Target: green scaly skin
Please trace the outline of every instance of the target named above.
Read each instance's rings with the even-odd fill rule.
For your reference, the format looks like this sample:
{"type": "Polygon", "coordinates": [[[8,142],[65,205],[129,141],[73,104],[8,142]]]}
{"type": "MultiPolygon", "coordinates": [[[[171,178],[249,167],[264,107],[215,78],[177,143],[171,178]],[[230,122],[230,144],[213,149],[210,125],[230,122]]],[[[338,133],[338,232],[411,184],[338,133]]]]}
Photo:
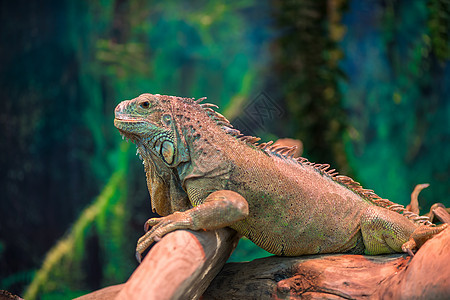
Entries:
{"type": "Polygon", "coordinates": [[[322,253],[349,253],[374,255],[401,251],[411,253],[431,237],[445,229],[448,225],[434,226],[424,217],[408,212],[401,206],[379,197],[373,191],[364,189],[356,182],[329,169],[329,165],[314,164],[303,158],[295,159],[289,155],[296,149],[273,146],[269,143],[257,144],[259,138],[243,136],[221,115],[213,110],[214,104],[199,104],[203,99],[197,100],[168,96],[144,94],[134,99],[122,102],[115,109],[115,125],[122,135],[136,143],[138,151],[143,160],[153,210],[164,217],[148,219],[145,226],[147,233],[137,242],[137,258],[152,243],[161,239],[166,234],[176,229],[211,230],[228,226],[234,229],[268,252],[278,255],[292,256],[322,253]]]}

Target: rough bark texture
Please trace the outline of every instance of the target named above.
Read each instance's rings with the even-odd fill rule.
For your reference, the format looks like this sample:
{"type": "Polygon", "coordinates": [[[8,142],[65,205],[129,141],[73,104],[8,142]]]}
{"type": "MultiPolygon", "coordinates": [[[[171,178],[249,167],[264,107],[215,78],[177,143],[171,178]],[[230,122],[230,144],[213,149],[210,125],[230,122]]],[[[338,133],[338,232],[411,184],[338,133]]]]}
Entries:
{"type": "Polygon", "coordinates": [[[385,279],[406,266],[409,260],[400,254],[385,256],[337,255],[322,255],[290,258],[286,257],[273,257],[255,260],[248,263],[237,263],[227,264],[222,271],[211,284],[205,294],[205,299],[242,299],[246,298],[257,299],[293,299],[297,298],[320,299],[346,299],[353,298],[362,299],[367,298],[374,294],[379,286],[385,279]]]}
{"type": "Polygon", "coordinates": [[[404,254],[398,254],[378,256],[348,255],[323,255],[299,257],[271,257],[260,259],[245,263],[228,263],[212,282],[204,295],[204,299],[450,299],[450,269],[448,265],[450,258],[450,230],[446,230],[423,245],[413,259],[404,254]]]}
{"type": "Polygon", "coordinates": [[[433,210],[434,215],[438,218],[441,222],[450,224],[450,215],[448,211],[449,210],[447,207],[447,209],[442,205],[433,210]]]}
{"type": "Polygon", "coordinates": [[[117,285],[109,286],[93,292],[77,298],[75,299],[82,300],[102,300],[115,299],[115,298],[123,288],[125,284],[119,284],[117,285]]]}
{"type": "Polygon", "coordinates": [[[406,269],[402,269],[396,276],[389,277],[380,287],[377,292],[378,298],[383,299],[450,299],[450,269],[449,265],[450,259],[450,228],[443,232],[423,245],[406,269]]]}
{"type": "MultiPolygon", "coordinates": [[[[150,252],[126,284],[108,287],[79,298],[85,300],[113,299],[120,294],[116,299],[151,299],[187,299],[196,298],[209,283],[209,286],[203,295],[203,299],[450,299],[450,269],[448,265],[450,258],[450,230],[446,230],[439,235],[425,243],[412,259],[405,254],[382,255],[378,256],[346,255],[322,255],[298,257],[270,257],[243,263],[228,263],[210,284],[211,277],[214,272],[209,272],[206,279],[199,275],[205,271],[197,271],[191,276],[192,268],[186,268],[182,266],[193,262],[197,257],[189,257],[193,251],[175,247],[171,252],[159,253],[161,262],[155,261],[157,253],[150,252]],[[180,261],[179,255],[174,253],[182,252],[190,262],[180,261]]],[[[199,231],[200,239],[216,239],[211,234],[199,231]]],[[[213,266],[212,262],[208,260],[202,267],[213,266]]],[[[166,236],[158,245],[165,241],[172,243],[166,236]]],[[[164,252],[171,250],[163,245],[164,252]]],[[[223,265],[218,263],[215,268],[223,265]]],[[[224,247],[223,243],[217,247],[224,247]]]]}
{"type": "Polygon", "coordinates": [[[78,298],[80,300],[107,299],[195,299],[200,297],[225,263],[237,244],[239,237],[234,230],[226,228],[213,231],[201,231],[179,230],[168,234],[150,250],[142,262],[125,284],[108,287],[78,298]]]}

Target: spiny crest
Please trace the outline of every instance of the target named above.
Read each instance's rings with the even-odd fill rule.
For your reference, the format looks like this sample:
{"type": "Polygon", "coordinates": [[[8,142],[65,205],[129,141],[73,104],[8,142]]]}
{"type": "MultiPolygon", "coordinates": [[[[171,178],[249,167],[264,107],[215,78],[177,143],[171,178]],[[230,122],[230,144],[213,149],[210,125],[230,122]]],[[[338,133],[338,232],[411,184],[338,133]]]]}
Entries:
{"type": "MultiPolygon", "coordinates": [[[[308,159],[302,157],[294,158],[293,155],[296,150],[296,146],[289,147],[276,145],[271,141],[259,144],[260,138],[252,136],[245,136],[238,130],[233,128],[230,122],[221,114],[215,111],[219,106],[209,103],[204,103],[199,105],[205,110],[209,117],[213,119],[226,133],[244,142],[261,150],[267,154],[304,165],[310,166],[323,175],[328,177],[352,190],[356,193],[378,206],[383,207],[401,214],[412,221],[420,225],[434,225],[430,222],[428,217],[418,215],[412,212],[406,210],[404,206],[390,201],[390,200],[379,197],[373,190],[363,188],[360,184],[347,176],[341,175],[334,169],[330,169],[330,164],[320,164],[309,162],[308,159]]],[[[206,97],[197,100],[194,102],[199,103],[206,99],[206,97]]]]}
{"type": "MultiPolygon", "coordinates": [[[[226,119],[227,118],[213,109],[214,108],[218,108],[218,106],[214,104],[208,103],[204,103],[199,105],[204,109],[208,116],[216,122],[218,126],[232,127],[231,123],[226,119]]],[[[202,101],[206,99],[206,97],[197,100],[196,103],[200,103],[202,101]]]]}
{"type": "Polygon", "coordinates": [[[351,178],[344,175],[340,175],[335,169],[327,170],[331,166],[328,164],[317,164],[309,162],[306,158],[302,158],[297,159],[299,163],[311,166],[322,174],[328,176],[335,181],[347,187],[352,190],[356,193],[372,202],[373,203],[378,206],[383,207],[401,214],[412,221],[420,225],[433,225],[426,216],[420,216],[410,211],[406,210],[404,206],[390,201],[390,200],[379,197],[373,190],[363,188],[360,183],[355,181],[351,178]]]}
{"type": "Polygon", "coordinates": [[[216,104],[206,103],[199,104],[207,98],[204,97],[194,101],[194,102],[200,105],[206,112],[208,116],[212,119],[228,134],[235,137],[239,140],[245,142],[250,145],[254,146],[260,149],[269,154],[274,154],[283,157],[287,158],[291,158],[296,149],[296,146],[290,147],[281,146],[273,145],[272,146],[273,142],[264,143],[260,144],[256,143],[261,139],[258,137],[250,136],[246,136],[242,134],[238,129],[234,129],[232,125],[226,117],[214,110],[218,108],[216,104]]]}

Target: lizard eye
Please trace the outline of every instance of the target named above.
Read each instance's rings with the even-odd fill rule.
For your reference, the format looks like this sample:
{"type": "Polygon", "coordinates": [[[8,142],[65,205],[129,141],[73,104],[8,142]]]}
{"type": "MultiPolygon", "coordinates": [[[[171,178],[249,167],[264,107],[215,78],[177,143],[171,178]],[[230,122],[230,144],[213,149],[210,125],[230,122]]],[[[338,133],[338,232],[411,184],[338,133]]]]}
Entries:
{"type": "Polygon", "coordinates": [[[150,108],[150,102],[148,101],[144,101],[140,103],[140,107],[146,109],[150,108]]]}

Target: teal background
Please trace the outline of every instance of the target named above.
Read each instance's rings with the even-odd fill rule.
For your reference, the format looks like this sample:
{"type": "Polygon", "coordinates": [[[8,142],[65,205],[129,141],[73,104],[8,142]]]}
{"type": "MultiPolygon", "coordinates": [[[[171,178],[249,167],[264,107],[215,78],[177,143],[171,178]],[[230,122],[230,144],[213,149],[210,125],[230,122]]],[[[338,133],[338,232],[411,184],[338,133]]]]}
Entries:
{"type": "MultiPolygon", "coordinates": [[[[141,162],[135,155],[134,146],[123,142],[113,124],[113,109],[120,102],[146,92],[198,98],[206,96],[232,123],[243,124],[242,132],[260,136],[265,141],[290,136],[303,141],[305,157],[312,161],[330,164],[383,197],[404,205],[409,204],[411,192],[416,184],[428,182],[431,186],[420,194],[421,213],[426,213],[435,201],[449,206],[450,142],[450,77],[449,60],[450,4],[444,0],[375,0],[231,1],[145,1],[141,0],[63,1],[18,1],[0,1],[0,92],[1,98],[0,121],[0,287],[30,299],[60,299],[71,298],[108,285],[124,282],[135,268],[134,249],[144,221],[152,215],[141,162]],[[262,123],[255,123],[248,109],[264,93],[281,114],[265,117],[262,123]]],[[[269,255],[244,238],[230,260],[241,261],[269,255]]]]}

